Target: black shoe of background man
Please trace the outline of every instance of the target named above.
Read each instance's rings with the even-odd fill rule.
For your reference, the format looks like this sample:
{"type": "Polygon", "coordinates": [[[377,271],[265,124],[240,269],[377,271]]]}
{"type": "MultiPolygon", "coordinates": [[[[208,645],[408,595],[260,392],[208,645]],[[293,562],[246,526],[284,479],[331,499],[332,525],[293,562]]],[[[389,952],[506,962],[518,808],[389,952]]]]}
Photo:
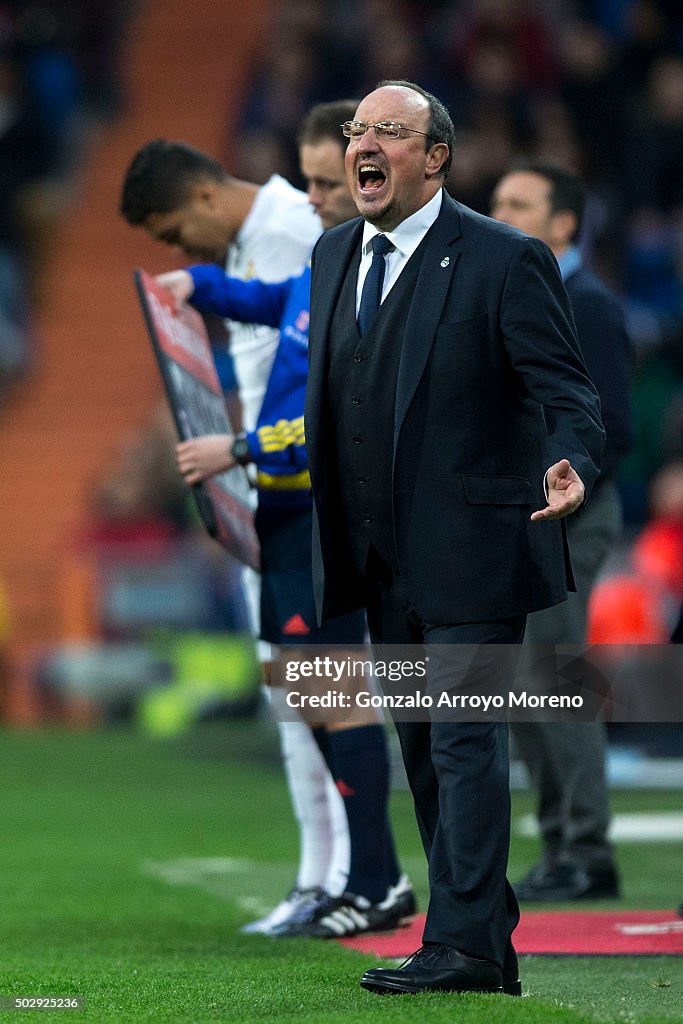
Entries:
{"type": "Polygon", "coordinates": [[[678,915],[683,918],[683,903],[681,903],[678,908],[678,915]]]}
{"type": "Polygon", "coordinates": [[[608,865],[602,867],[586,868],[563,864],[548,865],[538,864],[518,883],[513,886],[516,895],[519,900],[527,902],[550,902],[613,899],[620,898],[619,876],[614,866],[608,865]]]}
{"type": "Polygon", "coordinates": [[[374,968],[365,972],[360,981],[361,987],[378,994],[414,994],[431,991],[444,992],[484,992],[503,993],[503,977],[498,965],[490,961],[471,957],[448,945],[437,943],[429,943],[424,945],[398,968],[374,968]]]}

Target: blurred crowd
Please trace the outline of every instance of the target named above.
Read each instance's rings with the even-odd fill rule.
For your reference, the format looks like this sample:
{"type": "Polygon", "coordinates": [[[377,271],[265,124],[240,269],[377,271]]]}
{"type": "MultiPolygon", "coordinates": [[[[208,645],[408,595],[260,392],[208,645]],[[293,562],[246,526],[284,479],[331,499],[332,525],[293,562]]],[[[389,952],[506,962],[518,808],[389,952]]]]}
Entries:
{"type": "MultiPolygon", "coordinates": [[[[674,0],[372,0],[292,0],[274,5],[271,25],[223,157],[229,172],[259,184],[277,172],[301,187],[296,144],[297,127],[313,103],[364,94],[383,78],[409,78],[431,90],[448,104],[457,128],[456,151],[447,187],[455,198],[486,214],[494,184],[519,160],[544,158],[580,173],[589,188],[589,206],[581,241],[586,260],[622,298],[635,351],[634,396],[636,441],[618,476],[628,541],[616,570],[652,584],[665,597],[652,637],[670,636],[683,598],[683,14],[674,0]]],[[[68,209],[86,153],[101,126],[125,107],[120,42],[137,0],[0,0],[0,412],[6,391],[28,370],[35,356],[31,317],[38,301],[41,273],[57,224],[68,209]]],[[[161,535],[179,535],[196,528],[183,503],[172,468],[139,485],[139,454],[159,453],[158,438],[168,427],[155,422],[93,482],[90,542],[108,541],[142,521],[141,537],[165,523],[161,535]]],[[[632,603],[624,614],[642,623],[646,612],[632,603]]],[[[168,470],[168,450],[160,458],[168,470]]]]}
{"type": "Polygon", "coordinates": [[[97,127],[121,110],[123,97],[120,73],[119,47],[126,22],[136,0],[37,0],[0,0],[0,410],[8,390],[25,374],[35,360],[33,317],[39,300],[45,262],[50,253],[58,225],[67,212],[77,186],[87,148],[97,136],[97,127]]]}

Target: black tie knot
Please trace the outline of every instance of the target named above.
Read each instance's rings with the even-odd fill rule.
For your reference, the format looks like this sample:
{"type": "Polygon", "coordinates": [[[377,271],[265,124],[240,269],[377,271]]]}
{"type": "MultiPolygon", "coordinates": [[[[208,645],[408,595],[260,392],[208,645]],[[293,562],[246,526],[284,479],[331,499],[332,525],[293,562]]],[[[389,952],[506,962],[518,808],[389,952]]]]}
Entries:
{"type": "Polygon", "coordinates": [[[393,243],[389,240],[387,236],[379,233],[378,235],[374,236],[371,242],[373,253],[374,255],[385,256],[394,249],[393,243]]]}

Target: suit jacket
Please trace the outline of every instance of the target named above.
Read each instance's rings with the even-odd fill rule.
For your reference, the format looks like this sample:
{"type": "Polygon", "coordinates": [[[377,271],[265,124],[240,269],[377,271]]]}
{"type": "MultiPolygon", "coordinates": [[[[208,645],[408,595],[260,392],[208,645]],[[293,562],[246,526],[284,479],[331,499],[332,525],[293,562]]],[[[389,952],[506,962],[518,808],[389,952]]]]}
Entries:
{"type": "MultiPolygon", "coordinates": [[[[589,490],[597,477],[604,438],[597,395],[586,371],[576,337],[571,310],[554,257],[543,243],[461,206],[444,193],[441,211],[429,233],[417,283],[406,311],[395,399],[393,437],[386,439],[393,465],[392,501],[397,558],[412,604],[425,621],[435,625],[497,619],[552,605],[564,599],[571,580],[565,534],[560,522],[530,522],[531,511],[544,507],[543,479],[548,466],[567,456],[589,490]]],[[[331,418],[327,398],[328,330],[343,279],[363,234],[360,218],[324,233],[313,252],[308,379],[305,426],[314,502],[313,577],[319,613],[323,619],[365,604],[363,578],[351,568],[338,495],[345,482],[337,478],[331,418]]]]}

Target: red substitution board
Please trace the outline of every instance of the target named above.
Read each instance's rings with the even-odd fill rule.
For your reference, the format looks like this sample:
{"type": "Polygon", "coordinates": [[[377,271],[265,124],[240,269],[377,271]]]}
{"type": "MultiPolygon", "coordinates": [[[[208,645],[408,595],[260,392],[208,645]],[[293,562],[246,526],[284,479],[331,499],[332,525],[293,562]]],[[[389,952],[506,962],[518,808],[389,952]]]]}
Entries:
{"type": "MultiPolygon", "coordinates": [[[[204,323],[198,313],[187,305],[178,310],[169,292],[155,283],[155,279],[142,270],[136,270],[134,277],[145,320],[179,436],[183,440],[208,434],[233,434],[204,323]]],[[[260,560],[258,539],[255,532],[247,475],[240,466],[192,487],[203,522],[207,529],[234,557],[257,570],[260,560]]]]}

